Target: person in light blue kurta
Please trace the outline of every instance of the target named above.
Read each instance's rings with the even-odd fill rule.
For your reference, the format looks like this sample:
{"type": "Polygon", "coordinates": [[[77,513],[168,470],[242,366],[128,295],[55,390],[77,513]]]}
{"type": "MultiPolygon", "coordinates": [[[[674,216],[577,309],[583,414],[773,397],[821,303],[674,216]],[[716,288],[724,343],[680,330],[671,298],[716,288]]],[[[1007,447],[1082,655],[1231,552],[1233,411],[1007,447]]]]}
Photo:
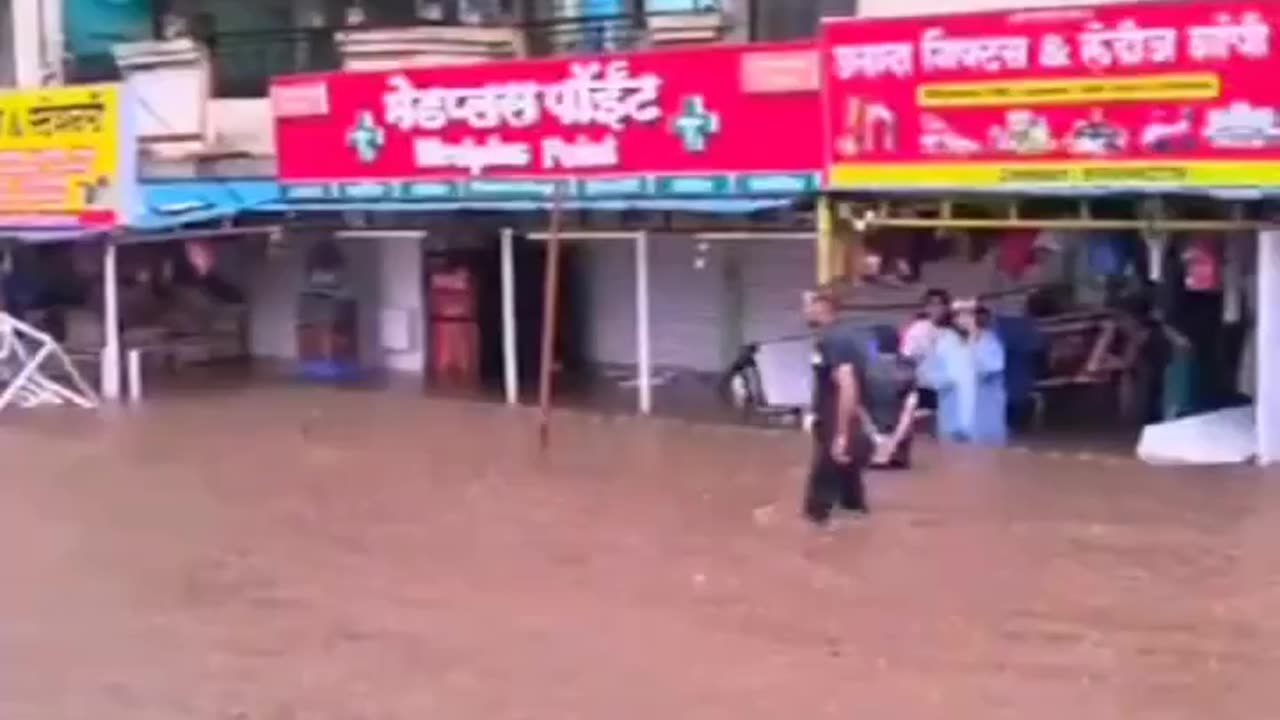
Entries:
{"type": "Polygon", "coordinates": [[[944,441],[999,446],[1007,441],[1006,392],[1004,383],[1005,351],[995,332],[989,329],[983,319],[990,317],[972,300],[961,300],[953,304],[953,327],[943,330],[932,350],[919,367],[920,381],[936,388],[938,396],[937,425],[938,434],[944,441]]]}

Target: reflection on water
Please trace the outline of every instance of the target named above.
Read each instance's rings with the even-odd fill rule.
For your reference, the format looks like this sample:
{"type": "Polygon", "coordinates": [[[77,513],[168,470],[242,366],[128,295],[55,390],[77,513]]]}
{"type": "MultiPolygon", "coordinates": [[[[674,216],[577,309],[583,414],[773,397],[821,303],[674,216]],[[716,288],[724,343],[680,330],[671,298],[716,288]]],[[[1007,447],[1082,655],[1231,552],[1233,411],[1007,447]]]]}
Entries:
{"type": "Polygon", "coordinates": [[[538,454],[532,413],[493,405],[364,392],[262,386],[164,397],[142,409],[102,418],[61,413],[0,421],[0,519],[9,551],[0,567],[0,650],[6,658],[0,718],[334,718],[777,718],[787,716],[925,718],[1267,718],[1280,700],[1280,492],[1276,478],[1253,470],[1153,470],[1128,462],[1088,463],[1027,453],[921,449],[918,472],[872,478],[872,519],[818,535],[794,519],[807,450],[800,434],[556,413],[552,453],[538,454]]]}

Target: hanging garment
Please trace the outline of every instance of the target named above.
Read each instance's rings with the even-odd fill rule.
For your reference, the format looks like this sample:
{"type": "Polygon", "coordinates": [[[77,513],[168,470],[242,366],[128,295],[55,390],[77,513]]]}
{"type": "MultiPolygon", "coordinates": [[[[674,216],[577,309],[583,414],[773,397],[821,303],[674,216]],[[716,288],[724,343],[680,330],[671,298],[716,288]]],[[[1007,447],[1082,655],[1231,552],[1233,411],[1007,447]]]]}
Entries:
{"type": "Polygon", "coordinates": [[[212,272],[216,264],[216,252],[211,243],[204,240],[189,240],[183,246],[187,261],[197,277],[204,278],[212,272]]]}
{"type": "Polygon", "coordinates": [[[1185,268],[1184,279],[1185,290],[1196,292],[1218,292],[1222,290],[1223,281],[1221,256],[1213,238],[1206,236],[1197,236],[1188,242],[1182,253],[1182,260],[1185,268]]]}
{"type": "Polygon", "coordinates": [[[1237,387],[1240,393],[1250,398],[1256,399],[1257,388],[1256,383],[1256,368],[1257,362],[1255,344],[1255,326],[1251,324],[1246,327],[1246,332],[1240,360],[1237,378],[1237,387]]]}
{"type": "Polygon", "coordinates": [[[1188,348],[1178,347],[1173,350],[1171,360],[1164,370],[1163,397],[1164,420],[1168,421],[1191,414],[1196,411],[1195,394],[1195,384],[1196,366],[1192,352],[1188,348]]]}
{"type": "Polygon", "coordinates": [[[1112,236],[1092,236],[1087,240],[1086,249],[1086,260],[1089,273],[1098,278],[1111,278],[1121,276],[1124,271],[1124,257],[1116,238],[1112,236]]]}
{"type": "Polygon", "coordinates": [[[1008,278],[1016,280],[1021,278],[1026,271],[1035,261],[1035,250],[1037,235],[1036,231],[1022,230],[1016,230],[1004,234],[1000,239],[997,258],[997,267],[1008,278]]]}
{"type": "Polygon", "coordinates": [[[1005,387],[1008,400],[1012,403],[1024,402],[1030,399],[1034,390],[1036,375],[1036,360],[1047,345],[1047,340],[1033,319],[1022,315],[1004,315],[996,317],[995,326],[997,335],[1005,349],[1005,387]]]}

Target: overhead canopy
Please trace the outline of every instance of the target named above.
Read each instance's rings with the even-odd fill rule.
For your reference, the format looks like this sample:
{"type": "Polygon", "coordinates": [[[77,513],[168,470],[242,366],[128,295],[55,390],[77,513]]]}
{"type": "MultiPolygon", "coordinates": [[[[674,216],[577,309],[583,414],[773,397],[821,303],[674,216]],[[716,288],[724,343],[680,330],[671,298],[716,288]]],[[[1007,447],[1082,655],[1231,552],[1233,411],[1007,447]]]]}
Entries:
{"type": "Polygon", "coordinates": [[[128,229],[143,232],[169,231],[183,226],[232,218],[247,210],[263,209],[280,200],[280,188],[273,179],[179,179],[144,182],[142,186],[144,212],[131,222],[128,229]]]}
{"type": "MultiPolygon", "coordinates": [[[[143,211],[124,229],[139,240],[145,240],[147,235],[172,233],[190,227],[235,218],[246,213],[265,214],[308,212],[535,212],[548,210],[551,202],[542,199],[445,201],[426,199],[413,201],[347,200],[306,201],[288,199],[275,179],[175,179],[145,181],[141,187],[143,211]]],[[[714,214],[747,214],[792,205],[794,197],[665,198],[634,197],[630,198],[590,198],[566,200],[563,207],[573,210],[683,212],[714,214]]],[[[0,229],[0,240],[10,238],[23,243],[71,242],[104,235],[104,229],[32,228],[0,229]]]]}
{"type": "Polygon", "coordinates": [[[907,188],[885,187],[850,189],[832,189],[829,194],[850,197],[952,198],[961,199],[968,197],[977,199],[992,198],[1072,198],[1163,197],[1205,198],[1226,201],[1255,201],[1280,198],[1280,189],[1215,187],[1109,186],[1071,187],[1053,186],[1017,185],[998,188],[983,189],[954,186],[924,186],[907,188]]]}
{"type": "MultiPolygon", "coordinates": [[[[319,211],[342,212],[346,211],[439,212],[476,211],[535,212],[549,209],[551,203],[543,200],[475,201],[363,201],[359,200],[314,202],[280,200],[255,208],[260,211],[319,211]]],[[[579,199],[565,200],[563,208],[575,210],[620,211],[637,210],[660,212],[689,212],[713,214],[743,214],[789,206],[794,201],[789,198],[737,198],[698,199],[640,198],[579,199]]]]}
{"type": "Polygon", "coordinates": [[[27,228],[0,228],[0,245],[7,241],[25,244],[40,244],[79,241],[102,235],[102,231],[93,229],[49,229],[27,228]]]}

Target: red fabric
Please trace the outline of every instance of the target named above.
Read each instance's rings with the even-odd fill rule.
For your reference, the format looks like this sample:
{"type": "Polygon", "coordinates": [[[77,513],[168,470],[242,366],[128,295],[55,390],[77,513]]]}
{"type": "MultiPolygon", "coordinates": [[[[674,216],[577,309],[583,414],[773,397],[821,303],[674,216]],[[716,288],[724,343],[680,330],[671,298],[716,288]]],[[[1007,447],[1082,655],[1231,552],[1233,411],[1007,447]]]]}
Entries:
{"type": "Polygon", "coordinates": [[[1196,292],[1216,292],[1222,290],[1222,263],[1213,239],[1201,237],[1189,242],[1182,255],[1185,271],[1185,289],[1196,292]]]}
{"type": "Polygon", "coordinates": [[[432,274],[430,282],[429,309],[432,317],[456,319],[473,319],[475,315],[476,297],[470,274],[465,268],[449,272],[432,274]]]}
{"type": "Polygon", "coordinates": [[[1017,279],[1034,263],[1035,242],[1037,235],[1036,231],[1016,230],[1004,234],[999,243],[997,267],[1010,278],[1017,279]]]}
{"type": "Polygon", "coordinates": [[[198,277],[203,278],[210,274],[216,262],[215,252],[211,244],[206,241],[192,240],[185,243],[185,252],[188,260],[198,277]]]}

